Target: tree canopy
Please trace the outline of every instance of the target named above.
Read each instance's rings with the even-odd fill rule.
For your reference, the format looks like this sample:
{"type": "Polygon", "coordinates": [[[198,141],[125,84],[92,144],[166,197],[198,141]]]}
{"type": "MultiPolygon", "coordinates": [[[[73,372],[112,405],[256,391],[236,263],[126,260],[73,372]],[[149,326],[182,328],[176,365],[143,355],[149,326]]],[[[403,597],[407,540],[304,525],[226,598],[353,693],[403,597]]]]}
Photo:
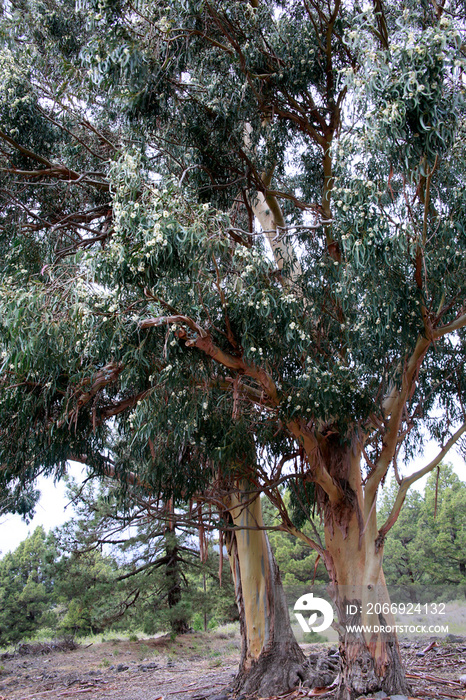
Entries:
{"type": "Polygon", "coordinates": [[[463,381],[464,268],[461,45],[460,28],[448,12],[388,5],[384,14],[338,2],[328,17],[321,8],[288,2],[286,9],[237,2],[223,6],[154,4],[150,9],[109,5],[98,11],[91,3],[70,16],[66,5],[13,7],[2,19],[12,36],[3,49],[4,190],[4,312],[5,424],[3,445],[11,465],[15,455],[54,465],[102,434],[106,419],[126,410],[119,424],[130,426],[147,446],[148,435],[164,434],[170,421],[172,443],[200,443],[204,432],[217,434],[207,454],[218,459],[219,442],[233,444],[237,426],[252,425],[255,438],[283,455],[293,438],[310,440],[326,424],[346,441],[360,425],[367,433],[368,464],[386,463],[398,448],[382,447],[385,434],[413,449],[423,424],[444,443],[462,415],[463,381]],[[215,404],[231,415],[232,394],[238,419],[207,426],[204,415],[215,404]],[[273,257],[251,223],[253,214],[271,221],[273,257]],[[18,26],[18,13],[27,12],[28,23],[18,26]],[[93,439],[83,433],[91,422],[93,439]],[[441,405],[443,418],[432,412],[441,405]],[[6,430],[12,415],[15,429],[6,430]]]}

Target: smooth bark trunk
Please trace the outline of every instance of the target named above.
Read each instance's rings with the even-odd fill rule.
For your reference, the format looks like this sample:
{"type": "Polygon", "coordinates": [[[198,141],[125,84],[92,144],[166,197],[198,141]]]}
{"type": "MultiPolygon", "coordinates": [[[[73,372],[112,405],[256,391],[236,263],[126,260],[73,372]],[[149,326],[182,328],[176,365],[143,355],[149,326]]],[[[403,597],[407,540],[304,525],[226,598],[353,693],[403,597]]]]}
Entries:
{"type": "Polygon", "coordinates": [[[263,527],[260,498],[248,492],[244,482],[237,491],[230,494],[226,502],[231,522],[237,528],[226,532],[227,548],[235,586],[236,598],[239,611],[242,641],[242,650],[239,671],[234,683],[234,692],[266,696],[280,694],[296,686],[305,679],[304,663],[305,657],[294,637],[291,627],[287,604],[278,568],[271,550],[266,531],[254,528],[263,527]]]}

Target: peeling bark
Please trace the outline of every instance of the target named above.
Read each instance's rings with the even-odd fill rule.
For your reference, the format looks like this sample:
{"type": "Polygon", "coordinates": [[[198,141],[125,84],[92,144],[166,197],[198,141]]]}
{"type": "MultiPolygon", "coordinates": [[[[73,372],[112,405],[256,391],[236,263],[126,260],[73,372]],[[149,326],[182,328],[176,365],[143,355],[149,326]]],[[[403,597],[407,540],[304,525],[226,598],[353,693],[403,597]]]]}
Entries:
{"type": "Polygon", "coordinates": [[[389,694],[406,694],[408,690],[394,626],[395,622],[390,610],[390,600],[382,568],[383,546],[376,546],[378,536],[375,507],[364,518],[364,496],[360,468],[361,448],[355,443],[344,448],[334,446],[333,455],[325,454],[328,471],[343,490],[339,503],[326,501],[323,505],[326,547],[332,567],[330,593],[337,611],[342,671],[336,696],[337,700],[354,700],[363,694],[374,693],[381,690],[389,694]],[[363,630],[354,630],[354,626],[362,626],[363,630]]]}
{"type": "MultiPolygon", "coordinates": [[[[340,650],[342,669],[339,686],[335,696],[336,700],[354,700],[361,695],[383,691],[388,695],[397,694],[407,695],[408,689],[398,643],[395,631],[384,631],[368,635],[354,629],[369,623],[372,628],[376,625],[384,628],[391,627],[393,623],[390,615],[379,614],[369,622],[365,611],[363,598],[349,600],[345,597],[337,600],[339,610],[340,650]]],[[[381,583],[376,596],[381,601],[388,599],[386,585],[381,583]]]]}

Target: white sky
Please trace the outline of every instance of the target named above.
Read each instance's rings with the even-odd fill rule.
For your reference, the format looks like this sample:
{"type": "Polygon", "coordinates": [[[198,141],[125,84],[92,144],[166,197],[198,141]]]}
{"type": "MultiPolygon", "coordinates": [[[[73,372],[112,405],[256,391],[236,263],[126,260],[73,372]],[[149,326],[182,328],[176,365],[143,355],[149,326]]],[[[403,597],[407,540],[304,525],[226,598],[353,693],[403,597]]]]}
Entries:
{"type": "MultiPolygon", "coordinates": [[[[28,525],[17,515],[4,516],[0,521],[0,557],[13,550],[39,525],[43,525],[46,531],[62,524],[73,517],[74,511],[65,494],[65,485],[62,481],[54,484],[52,480],[43,478],[37,484],[42,493],[41,499],[36,508],[36,514],[34,518],[28,525]]],[[[400,472],[404,476],[428,464],[428,462],[436,456],[438,449],[434,442],[427,444],[424,455],[409,464],[409,468],[400,466],[400,472]]],[[[453,464],[455,471],[462,480],[466,481],[466,464],[462,457],[453,448],[443,461],[453,464]]],[[[82,466],[76,463],[71,463],[70,474],[79,481],[82,477],[84,470],[82,466]]],[[[423,490],[428,477],[415,484],[419,490],[423,490]]]]}
{"type": "MultiPolygon", "coordinates": [[[[13,551],[20,543],[40,525],[47,531],[62,524],[73,517],[74,511],[65,494],[67,485],[62,481],[55,484],[51,478],[40,478],[37,483],[37,487],[41,492],[41,498],[36,507],[36,515],[27,525],[20,515],[8,515],[0,518],[0,557],[9,551],[13,551]]],[[[70,463],[69,474],[79,481],[83,478],[84,467],[76,463],[70,463]]]]}

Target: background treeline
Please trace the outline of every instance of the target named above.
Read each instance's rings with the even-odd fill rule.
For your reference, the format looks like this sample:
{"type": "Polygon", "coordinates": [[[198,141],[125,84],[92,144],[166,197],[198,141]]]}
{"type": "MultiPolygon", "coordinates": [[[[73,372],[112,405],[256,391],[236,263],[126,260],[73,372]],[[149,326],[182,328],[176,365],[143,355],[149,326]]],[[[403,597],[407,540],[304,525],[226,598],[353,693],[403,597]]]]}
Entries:
{"type": "Polygon", "coordinates": [[[70,485],[69,494],[74,502],[76,517],[47,534],[40,526],[11,553],[6,554],[0,562],[0,644],[13,643],[38,633],[84,635],[111,630],[138,630],[150,635],[160,630],[181,633],[191,628],[204,629],[238,618],[227,562],[219,587],[219,554],[212,538],[205,537],[205,556],[200,559],[198,531],[182,509],[162,509],[148,499],[135,496],[131,498],[112,482],[96,486],[89,481],[85,486],[70,485]]]}
{"type": "MultiPolygon", "coordinates": [[[[14,643],[38,634],[70,634],[79,636],[111,629],[153,634],[162,631],[181,633],[191,628],[200,630],[237,620],[237,613],[227,557],[222,566],[221,587],[219,583],[219,546],[213,535],[207,536],[201,562],[198,533],[186,513],[178,509],[163,520],[154,504],[137,498],[129,503],[112,484],[97,487],[88,484],[80,487],[70,484],[70,494],[75,503],[76,517],[48,534],[40,526],[13,552],[0,559],[0,644],[14,643]]],[[[418,600],[422,590],[429,591],[436,587],[436,599],[448,600],[466,597],[466,483],[460,480],[449,466],[430,475],[424,494],[414,491],[408,495],[407,502],[386,543],[384,566],[391,594],[411,595],[418,600]]],[[[290,606],[314,580],[317,585],[327,583],[327,574],[322,564],[304,543],[282,532],[270,530],[270,541],[281,571],[290,606]]],[[[380,510],[381,519],[389,512],[395,493],[394,485],[385,491],[380,510]]],[[[296,493],[285,495],[297,519],[303,518],[304,502],[296,508],[296,493]]],[[[272,507],[264,504],[267,524],[276,524],[272,507]]],[[[322,534],[308,521],[301,527],[314,537],[322,534]]]]}

